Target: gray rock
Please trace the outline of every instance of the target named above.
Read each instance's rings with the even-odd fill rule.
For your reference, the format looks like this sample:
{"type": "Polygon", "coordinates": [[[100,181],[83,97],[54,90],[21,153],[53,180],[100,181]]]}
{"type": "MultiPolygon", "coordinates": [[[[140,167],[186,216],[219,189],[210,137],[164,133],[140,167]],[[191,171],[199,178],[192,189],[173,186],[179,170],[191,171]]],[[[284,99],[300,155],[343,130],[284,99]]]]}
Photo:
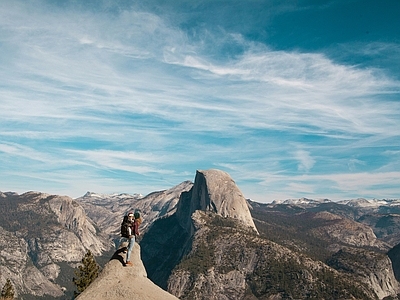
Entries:
{"type": "Polygon", "coordinates": [[[63,295],[62,288],[49,280],[52,276],[47,277],[31,263],[28,254],[28,246],[24,239],[16,237],[13,233],[7,231],[0,227],[0,286],[3,287],[7,279],[10,279],[14,287],[17,296],[24,294],[30,294],[40,296],[49,295],[55,297],[59,297],[63,295]]]}
{"type": "Polygon", "coordinates": [[[177,216],[183,228],[189,228],[192,214],[197,210],[213,212],[223,217],[229,217],[238,220],[246,227],[257,232],[255,225],[249,210],[249,207],[245,198],[229,174],[220,170],[210,169],[212,170],[200,171],[196,172],[195,182],[190,193],[183,193],[178,204],[177,216]]]}
{"type": "Polygon", "coordinates": [[[146,271],[140,257],[140,246],[136,243],[131,255],[132,267],[124,267],[120,260],[124,259],[123,254],[115,254],[110,262],[107,263],[97,279],[82,293],[75,299],[79,300],[119,300],[125,298],[147,300],[169,300],[178,299],[153,283],[148,279],[146,271]]]}
{"type": "Polygon", "coordinates": [[[30,192],[20,195],[13,193],[2,193],[0,200],[7,204],[1,208],[9,211],[3,211],[3,228],[0,228],[0,283],[4,284],[6,279],[10,278],[18,295],[25,294],[30,294],[34,296],[44,296],[61,297],[66,289],[55,283],[62,271],[62,267],[69,263],[71,268],[81,260],[88,249],[98,255],[111,247],[111,242],[99,233],[93,222],[87,217],[83,208],[75,201],[69,197],[52,195],[35,192],[30,192]]]}
{"type": "Polygon", "coordinates": [[[308,295],[312,298],[317,298],[335,290],[335,284],[324,281],[323,277],[330,275],[342,288],[340,297],[350,294],[354,286],[362,293],[365,299],[375,299],[375,293],[369,288],[369,283],[361,284],[348,275],[343,274],[321,262],[308,257],[256,235],[246,234],[241,228],[231,227],[232,223],[226,222],[226,226],[216,226],[212,219],[216,217],[206,212],[197,211],[192,215],[196,230],[192,240],[191,251],[173,271],[168,281],[168,291],[181,299],[195,300],[206,299],[214,300],[227,299],[289,299],[286,293],[290,290],[299,299],[307,299],[308,295]]]}
{"type": "Polygon", "coordinates": [[[388,296],[395,296],[399,291],[399,283],[396,279],[393,270],[391,261],[387,255],[359,248],[344,247],[332,256],[333,257],[329,260],[329,264],[344,273],[350,274],[362,282],[368,285],[375,293],[380,300],[388,296]]]}
{"type": "Polygon", "coordinates": [[[120,226],[123,216],[128,212],[136,209],[140,210],[143,221],[141,228],[142,233],[145,233],[149,225],[153,223],[158,218],[168,216],[175,213],[177,203],[182,192],[186,192],[192,188],[193,182],[186,181],[176,186],[166,190],[154,192],[144,197],[138,194],[131,195],[125,194],[105,195],[101,195],[93,193],[87,193],[82,197],[74,199],[84,207],[86,213],[90,219],[94,221],[103,233],[108,235],[112,240],[120,236],[120,226]]]}
{"type": "Polygon", "coordinates": [[[377,239],[377,238],[373,231],[369,226],[328,212],[319,212],[313,217],[316,221],[317,225],[321,220],[328,221],[332,221],[320,226],[316,227],[309,232],[324,239],[328,238],[330,242],[338,242],[352,246],[363,247],[367,246],[368,247],[376,248],[383,251],[387,251],[391,248],[389,245],[377,239]]]}

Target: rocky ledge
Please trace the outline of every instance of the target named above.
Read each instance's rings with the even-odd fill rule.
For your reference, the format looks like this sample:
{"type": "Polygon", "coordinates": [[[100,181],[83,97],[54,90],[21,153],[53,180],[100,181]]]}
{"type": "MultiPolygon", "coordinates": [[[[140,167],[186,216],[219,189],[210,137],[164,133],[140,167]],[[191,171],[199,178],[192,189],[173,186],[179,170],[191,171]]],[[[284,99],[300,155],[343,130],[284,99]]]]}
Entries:
{"type": "Polygon", "coordinates": [[[99,300],[117,300],[125,298],[148,300],[175,300],[179,299],[170,294],[156,285],[149,279],[148,280],[146,271],[140,256],[140,246],[136,243],[132,252],[131,259],[132,257],[133,267],[124,267],[123,262],[125,257],[121,250],[117,250],[109,262],[105,266],[95,281],[81,294],[75,299],[79,300],[90,300],[94,299],[99,300]]]}

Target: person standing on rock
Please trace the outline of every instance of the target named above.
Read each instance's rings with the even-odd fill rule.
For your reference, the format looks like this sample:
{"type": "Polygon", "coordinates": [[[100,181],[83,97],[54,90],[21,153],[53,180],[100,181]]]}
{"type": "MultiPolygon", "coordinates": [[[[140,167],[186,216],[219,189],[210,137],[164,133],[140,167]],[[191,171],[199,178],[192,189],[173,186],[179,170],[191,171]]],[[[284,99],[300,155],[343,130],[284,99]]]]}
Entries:
{"type": "Polygon", "coordinates": [[[135,241],[135,238],[139,236],[140,234],[139,229],[139,225],[140,225],[142,220],[141,219],[139,211],[135,211],[135,213],[130,212],[127,216],[128,233],[125,237],[128,239],[128,243],[126,257],[126,266],[133,266],[133,265],[130,260],[131,253],[133,249],[135,241]]]}

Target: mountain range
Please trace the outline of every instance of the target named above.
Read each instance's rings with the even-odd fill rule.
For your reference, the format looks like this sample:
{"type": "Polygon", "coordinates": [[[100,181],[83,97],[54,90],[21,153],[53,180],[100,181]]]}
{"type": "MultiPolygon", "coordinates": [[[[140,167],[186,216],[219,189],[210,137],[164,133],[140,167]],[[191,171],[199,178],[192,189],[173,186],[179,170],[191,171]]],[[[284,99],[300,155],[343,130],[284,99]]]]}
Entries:
{"type": "MultiPolygon", "coordinates": [[[[122,280],[117,276],[135,276],[135,272],[128,270],[111,258],[116,250],[114,245],[118,238],[120,223],[124,214],[135,209],[140,210],[144,221],[142,225],[143,238],[139,241],[137,265],[143,264],[145,272],[140,276],[181,299],[398,299],[400,273],[400,199],[356,199],[334,202],[327,199],[293,199],[265,204],[246,199],[229,174],[219,170],[197,171],[194,182],[186,181],[168,190],[154,192],[145,196],[138,194],[123,194],[103,195],[90,192],[76,199],[36,192],[29,192],[21,195],[11,192],[0,192],[0,285],[10,278],[20,299],[71,299],[74,286],[71,281],[73,271],[89,248],[104,269],[98,281],[122,280]]],[[[92,294],[95,286],[102,286],[97,283],[91,287],[92,294]]],[[[118,295],[122,291],[109,292],[118,295]]]]}

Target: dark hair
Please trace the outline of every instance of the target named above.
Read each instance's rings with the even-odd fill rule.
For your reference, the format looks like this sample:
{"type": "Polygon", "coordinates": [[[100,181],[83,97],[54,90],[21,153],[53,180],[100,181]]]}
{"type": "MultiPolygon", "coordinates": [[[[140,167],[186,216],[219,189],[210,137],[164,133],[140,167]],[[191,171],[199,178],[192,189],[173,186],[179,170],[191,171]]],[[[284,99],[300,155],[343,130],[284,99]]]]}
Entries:
{"type": "Polygon", "coordinates": [[[121,223],[127,223],[128,221],[128,217],[126,214],[123,218],[123,222],[121,223]]]}
{"type": "Polygon", "coordinates": [[[134,216],[135,219],[139,219],[140,217],[140,212],[139,211],[135,211],[134,216]]]}

